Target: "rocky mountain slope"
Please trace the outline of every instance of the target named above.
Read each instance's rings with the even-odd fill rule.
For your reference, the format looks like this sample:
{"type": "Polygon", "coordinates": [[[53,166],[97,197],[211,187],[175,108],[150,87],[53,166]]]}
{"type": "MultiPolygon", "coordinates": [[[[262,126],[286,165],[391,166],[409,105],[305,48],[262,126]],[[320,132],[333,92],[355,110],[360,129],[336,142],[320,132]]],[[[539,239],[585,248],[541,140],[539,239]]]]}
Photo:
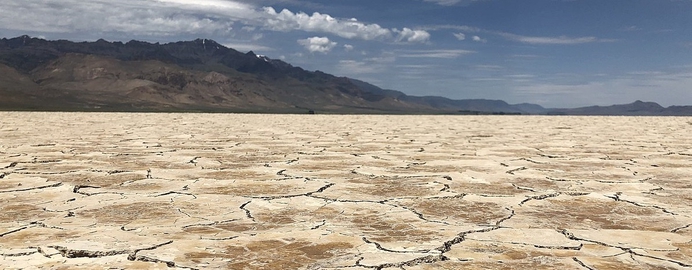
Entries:
{"type": "Polygon", "coordinates": [[[310,110],[340,113],[446,113],[471,112],[536,113],[521,106],[510,105],[503,101],[477,100],[454,100],[438,97],[413,97],[397,91],[385,90],[367,83],[343,77],[338,77],[318,71],[307,71],[284,62],[257,55],[252,52],[244,53],[225,47],[212,40],[202,39],[164,44],[131,41],[126,43],[101,40],[94,42],[49,41],[25,36],[0,40],[0,97],[0,108],[7,110],[95,110],[122,111],[212,111],[235,112],[305,112],[310,110]]]}

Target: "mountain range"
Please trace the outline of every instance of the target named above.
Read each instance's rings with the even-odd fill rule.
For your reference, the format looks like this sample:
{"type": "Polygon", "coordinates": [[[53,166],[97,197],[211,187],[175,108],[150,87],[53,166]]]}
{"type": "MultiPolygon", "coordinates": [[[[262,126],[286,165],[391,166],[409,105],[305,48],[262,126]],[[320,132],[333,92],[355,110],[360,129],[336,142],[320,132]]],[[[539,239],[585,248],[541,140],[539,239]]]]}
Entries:
{"type": "Polygon", "coordinates": [[[460,114],[557,114],[580,115],[692,115],[692,106],[676,106],[665,108],[655,103],[638,101],[632,104],[601,107],[596,106],[573,109],[547,109],[535,104],[509,104],[505,101],[476,99],[458,100],[435,96],[411,96],[399,91],[384,89],[360,80],[332,75],[319,71],[308,71],[285,62],[250,52],[243,53],[208,39],[201,39],[163,44],[138,41],[120,42],[109,42],[102,39],[94,42],[51,41],[27,36],[0,39],[0,110],[83,111],[150,111],[155,112],[176,111],[211,112],[314,113],[460,114]]]}

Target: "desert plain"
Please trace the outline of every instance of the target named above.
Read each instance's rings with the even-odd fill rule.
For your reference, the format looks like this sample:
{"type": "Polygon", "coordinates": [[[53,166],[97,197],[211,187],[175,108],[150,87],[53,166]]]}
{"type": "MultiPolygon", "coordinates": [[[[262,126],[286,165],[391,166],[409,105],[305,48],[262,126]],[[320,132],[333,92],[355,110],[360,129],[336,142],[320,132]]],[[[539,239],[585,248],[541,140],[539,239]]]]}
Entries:
{"type": "Polygon", "coordinates": [[[692,269],[692,118],[672,117],[466,116],[194,114],[1,112],[0,123],[0,269],[16,269],[470,269],[692,269]]]}

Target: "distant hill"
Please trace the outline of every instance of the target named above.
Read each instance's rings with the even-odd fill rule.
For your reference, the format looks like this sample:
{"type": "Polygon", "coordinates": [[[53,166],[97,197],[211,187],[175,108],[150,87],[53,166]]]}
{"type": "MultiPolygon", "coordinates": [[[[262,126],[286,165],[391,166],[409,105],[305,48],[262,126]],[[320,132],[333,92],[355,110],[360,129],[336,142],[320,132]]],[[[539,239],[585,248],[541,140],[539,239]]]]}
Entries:
{"type": "Polygon", "coordinates": [[[637,100],[635,102],[628,104],[605,106],[593,106],[570,109],[551,109],[546,111],[547,114],[556,115],[607,115],[638,116],[687,116],[692,115],[692,106],[678,106],[664,107],[654,102],[645,102],[637,100]]]}
{"type": "Polygon", "coordinates": [[[0,41],[0,109],[7,110],[185,111],[258,112],[278,112],[297,113],[309,111],[340,113],[457,113],[461,111],[521,113],[535,113],[536,104],[529,111],[523,106],[513,106],[502,101],[480,100],[455,100],[439,97],[421,97],[409,96],[399,91],[385,90],[365,82],[315,71],[308,71],[279,60],[257,55],[252,52],[242,53],[207,39],[201,39],[163,44],[131,41],[125,43],[100,40],[92,42],[51,41],[25,36],[0,41]]]}
{"type": "Polygon", "coordinates": [[[545,113],[547,110],[541,106],[536,104],[530,104],[526,103],[513,105],[501,100],[473,99],[456,100],[437,96],[411,96],[407,95],[402,92],[394,90],[382,89],[366,82],[354,79],[350,79],[354,84],[358,86],[363,90],[377,95],[389,97],[406,102],[432,107],[439,110],[463,112],[494,113],[536,114],[545,113]]]}

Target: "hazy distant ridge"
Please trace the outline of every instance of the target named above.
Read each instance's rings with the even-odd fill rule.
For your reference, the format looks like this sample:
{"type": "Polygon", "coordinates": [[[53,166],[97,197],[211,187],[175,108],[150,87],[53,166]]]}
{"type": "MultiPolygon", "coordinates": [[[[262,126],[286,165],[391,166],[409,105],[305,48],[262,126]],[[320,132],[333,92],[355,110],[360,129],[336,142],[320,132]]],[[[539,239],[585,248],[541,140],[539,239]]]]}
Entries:
{"type": "Polygon", "coordinates": [[[570,109],[553,109],[547,110],[547,114],[553,114],[558,115],[562,114],[567,115],[612,115],[635,116],[688,116],[692,115],[692,106],[676,106],[664,107],[654,102],[644,102],[638,100],[632,103],[606,106],[593,106],[570,109]]]}

